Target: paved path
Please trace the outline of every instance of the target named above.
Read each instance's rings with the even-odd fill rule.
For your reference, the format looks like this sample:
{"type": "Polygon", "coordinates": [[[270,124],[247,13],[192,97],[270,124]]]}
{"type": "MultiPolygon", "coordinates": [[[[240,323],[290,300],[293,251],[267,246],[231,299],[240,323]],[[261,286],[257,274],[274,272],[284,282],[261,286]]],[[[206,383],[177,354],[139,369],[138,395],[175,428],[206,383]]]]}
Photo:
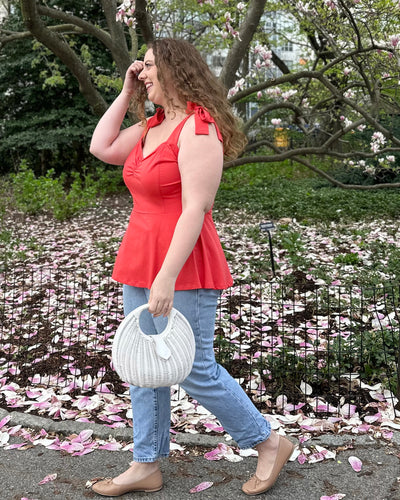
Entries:
{"type": "MultiPolygon", "coordinates": [[[[318,444],[329,449],[338,451],[336,458],[313,464],[300,464],[296,461],[288,463],[273,489],[267,494],[256,497],[271,500],[319,500],[323,496],[331,496],[338,493],[345,494],[344,500],[400,500],[400,433],[396,432],[391,443],[373,439],[369,436],[324,435],[312,440],[312,444],[318,444]],[[361,472],[355,473],[347,460],[353,454],[364,462],[361,472]],[[340,448],[352,443],[355,447],[341,452],[340,448]]],[[[130,452],[114,452],[98,450],[81,457],[76,457],[39,446],[24,450],[5,450],[0,447],[0,500],[7,500],[82,500],[100,497],[84,487],[87,480],[99,476],[114,476],[126,468],[131,458],[130,452]],[[57,473],[57,480],[41,485],[37,484],[47,475],[57,473]]],[[[241,484],[246,481],[255,469],[256,458],[250,457],[234,464],[225,460],[210,461],[203,458],[204,448],[215,447],[221,438],[211,436],[181,434],[176,440],[187,449],[181,456],[173,456],[160,462],[164,476],[164,488],[160,492],[149,494],[142,493],[128,494],[121,498],[148,498],[155,500],[223,499],[234,500],[248,498],[240,491],[241,484]],[[213,481],[212,487],[200,493],[190,494],[189,490],[203,481],[213,481]]],[[[29,427],[68,434],[92,427],[97,436],[103,438],[115,432],[103,426],[83,424],[75,422],[58,422],[14,412],[9,426],[19,424],[29,427]]],[[[129,429],[116,430],[115,436],[125,440],[130,434],[129,429]]],[[[0,410],[0,420],[8,413],[0,410]]],[[[12,438],[9,442],[20,442],[21,438],[12,438]]]]}

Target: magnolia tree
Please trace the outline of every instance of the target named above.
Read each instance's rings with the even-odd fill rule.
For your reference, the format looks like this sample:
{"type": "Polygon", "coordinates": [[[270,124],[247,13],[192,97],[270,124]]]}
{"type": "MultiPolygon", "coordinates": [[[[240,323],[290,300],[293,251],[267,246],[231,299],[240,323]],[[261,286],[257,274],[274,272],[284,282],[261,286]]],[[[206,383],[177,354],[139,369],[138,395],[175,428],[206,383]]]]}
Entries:
{"type": "Polygon", "coordinates": [[[336,185],[345,188],[371,189],[400,186],[395,180],[400,174],[400,108],[399,104],[400,18],[400,2],[391,0],[323,0],[307,3],[299,1],[276,2],[264,0],[250,0],[243,2],[228,0],[135,0],[125,0],[121,5],[112,0],[100,0],[104,15],[104,23],[98,23],[82,16],[77,5],[75,13],[62,9],[63,2],[42,2],[34,0],[20,0],[20,7],[26,28],[25,32],[0,31],[0,46],[28,36],[33,37],[60,59],[79,82],[80,89],[95,114],[101,115],[107,107],[104,97],[105,78],[100,68],[92,67],[88,53],[82,50],[86,36],[94,37],[101,42],[114,61],[117,74],[122,78],[130,62],[143,53],[143,46],[155,37],[178,36],[190,40],[206,55],[227,89],[227,96],[241,118],[250,142],[237,160],[226,163],[225,167],[230,168],[249,163],[266,163],[288,160],[304,165],[336,185]],[[343,183],[332,173],[338,165],[343,170],[370,179],[364,183],[343,183]]]}

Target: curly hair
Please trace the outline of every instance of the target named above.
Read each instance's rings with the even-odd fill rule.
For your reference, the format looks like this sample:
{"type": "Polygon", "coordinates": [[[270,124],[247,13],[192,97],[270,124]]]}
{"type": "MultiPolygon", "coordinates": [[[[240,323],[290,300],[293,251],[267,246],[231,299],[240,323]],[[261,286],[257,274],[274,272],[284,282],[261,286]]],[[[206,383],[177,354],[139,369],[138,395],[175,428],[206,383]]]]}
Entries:
{"type": "MultiPolygon", "coordinates": [[[[157,72],[157,77],[164,92],[171,104],[172,100],[167,93],[168,83],[173,82],[175,92],[182,103],[190,101],[207,109],[214,119],[223,137],[224,149],[224,154],[227,159],[234,159],[241,153],[247,141],[245,135],[241,130],[238,118],[234,115],[230,104],[227,98],[227,90],[219,80],[211,71],[199,52],[192,44],[184,40],[169,38],[159,38],[148,44],[147,48],[153,50],[157,72]]],[[[145,124],[145,103],[147,96],[144,86],[134,96],[132,100],[133,109],[140,120],[145,124]]]]}

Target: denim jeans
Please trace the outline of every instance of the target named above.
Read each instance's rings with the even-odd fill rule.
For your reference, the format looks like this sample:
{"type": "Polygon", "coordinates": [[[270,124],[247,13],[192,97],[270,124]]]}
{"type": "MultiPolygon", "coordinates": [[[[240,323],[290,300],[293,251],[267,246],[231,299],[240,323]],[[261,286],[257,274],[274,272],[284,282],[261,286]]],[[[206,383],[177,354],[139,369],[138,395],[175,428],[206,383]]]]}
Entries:
{"type": "MultiPolygon", "coordinates": [[[[216,363],[213,346],[215,327],[216,310],[220,291],[209,289],[175,291],[173,306],[184,315],[192,326],[196,343],[196,353],[192,370],[181,386],[189,395],[213,414],[242,449],[251,448],[267,439],[271,431],[270,424],[257,409],[238,383],[223,367],[216,363]]],[[[133,415],[133,437],[134,443],[133,460],[137,462],[153,462],[162,457],[167,457],[169,453],[170,413],[170,387],[152,388],[143,388],[130,386],[133,415]]],[[[149,290],[125,285],[123,291],[125,316],[137,307],[148,302],[149,290]]],[[[167,319],[162,317],[154,318],[145,310],[140,317],[141,328],[146,335],[160,333],[165,327],[167,319]]]]}

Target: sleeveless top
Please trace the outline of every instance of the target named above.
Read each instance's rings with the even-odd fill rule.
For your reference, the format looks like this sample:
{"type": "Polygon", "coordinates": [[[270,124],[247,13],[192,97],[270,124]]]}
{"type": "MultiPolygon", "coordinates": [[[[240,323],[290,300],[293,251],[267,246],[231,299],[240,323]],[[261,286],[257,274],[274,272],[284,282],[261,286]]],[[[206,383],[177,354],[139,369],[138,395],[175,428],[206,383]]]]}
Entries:
{"type": "MultiPolygon", "coordinates": [[[[195,134],[209,135],[209,124],[214,123],[220,142],[222,137],[214,120],[205,108],[188,102],[188,116],[181,121],[166,141],[160,144],[155,150],[144,158],[143,153],[144,133],[125,161],[123,172],[123,178],[133,198],[133,207],[127,228],[117,255],[112,276],[115,280],[128,285],[150,289],[153,282],[162,265],[167,252],[178,220],[182,211],[182,201],[181,180],[178,162],[179,149],[177,145],[180,133],[189,116],[194,114],[195,126],[195,134]]],[[[224,289],[232,285],[232,279],[226,260],[212,217],[212,209],[205,216],[201,232],[193,250],[178,275],[175,286],[175,290],[183,290],[203,288],[224,289]]],[[[158,108],[156,114],[148,120],[148,129],[161,123],[164,118],[163,108],[158,108]]]]}

